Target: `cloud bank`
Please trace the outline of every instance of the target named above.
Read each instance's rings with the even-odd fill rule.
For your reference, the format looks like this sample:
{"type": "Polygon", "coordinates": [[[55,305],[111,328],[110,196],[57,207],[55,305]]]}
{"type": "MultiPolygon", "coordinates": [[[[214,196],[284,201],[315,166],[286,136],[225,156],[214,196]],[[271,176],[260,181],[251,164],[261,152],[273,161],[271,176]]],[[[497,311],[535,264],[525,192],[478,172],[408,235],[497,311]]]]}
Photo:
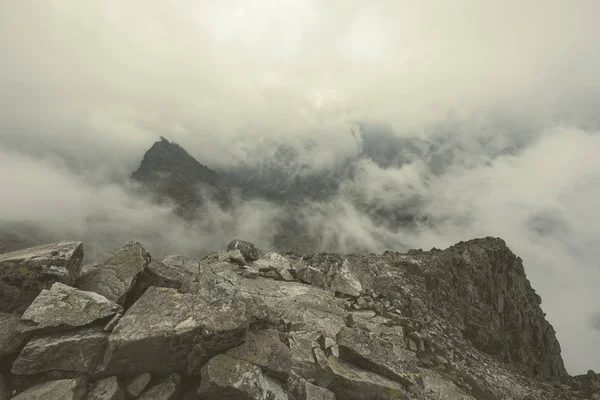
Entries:
{"type": "Polygon", "coordinates": [[[413,1],[273,1],[127,1],[26,0],[0,3],[0,205],[0,221],[32,221],[43,224],[49,236],[80,236],[106,248],[133,238],[143,241],[153,253],[200,252],[219,247],[234,236],[245,236],[266,247],[284,210],[260,201],[241,203],[231,214],[212,208],[209,219],[192,226],[172,219],[169,207],[158,207],[130,194],[126,181],[148,147],[160,134],[181,144],[202,163],[221,170],[241,165],[257,173],[269,162],[284,175],[330,171],[348,158],[357,158],[351,179],[345,179],[330,202],[309,201],[296,212],[324,249],[344,251],[442,247],[477,236],[501,236],[525,262],[526,271],[558,333],[567,366],[571,373],[600,368],[598,358],[588,349],[600,347],[595,288],[600,286],[599,245],[600,166],[599,162],[600,44],[596,16],[600,14],[600,3],[590,0],[570,4],[560,0],[419,2],[413,1]],[[423,217],[409,227],[396,228],[357,207],[357,202],[386,210],[407,209],[423,217]],[[288,162],[274,150],[280,143],[295,149],[297,162],[288,162]]]}

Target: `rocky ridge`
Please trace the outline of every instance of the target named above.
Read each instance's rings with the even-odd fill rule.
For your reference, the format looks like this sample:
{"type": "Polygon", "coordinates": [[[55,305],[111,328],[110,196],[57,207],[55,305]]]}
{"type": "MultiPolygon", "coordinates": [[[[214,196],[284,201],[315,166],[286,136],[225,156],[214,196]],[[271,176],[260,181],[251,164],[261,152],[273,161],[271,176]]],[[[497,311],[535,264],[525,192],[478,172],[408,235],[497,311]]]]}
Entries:
{"type": "Polygon", "coordinates": [[[235,240],[226,249],[197,260],[174,254],[160,262],[152,258],[140,243],[130,242],[98,266],[80,266],[84,248],[80,242],[62,242],[1,255],[0,260],[1,282],[17,297],[0,301],[0,399],[141,399],[150,400],[201,399],[328,400],[397,399],[466,400],[600,399],[600,375],[590,370],[587,375],[570,377],[565,370],[558,341],[540,306],[541,300],[527,280],[521,259],[514,255],[500,238],[484,238],[459,243],[445,250],[389,252],[380,255],[275,253],[259,249],[247,241],[235,240]]]}

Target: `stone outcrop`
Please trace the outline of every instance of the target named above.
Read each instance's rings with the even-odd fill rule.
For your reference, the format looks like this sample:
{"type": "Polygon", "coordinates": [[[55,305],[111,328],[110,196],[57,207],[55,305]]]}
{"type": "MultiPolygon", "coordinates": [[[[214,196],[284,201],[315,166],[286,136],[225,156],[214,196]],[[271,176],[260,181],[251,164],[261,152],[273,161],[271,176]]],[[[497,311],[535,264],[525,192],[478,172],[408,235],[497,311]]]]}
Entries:
{"type": "Polygon", "coordinates": [[[59,283],[40,289],[23,315],[0,313],[0,359],[8,366],[0,370],[0,392],[15,399],[166,400],[192,399],[337,400],[397,399],[426,400],[585,400],[600,398],[600,376],[592,371],[583,376],[569,377],[562,363],[559,344],[540,306],[541,301],[526,278],[522,263],[500,239],[486,238],[460,243],[445,250],[392,252],[379,255],[283,254],[262,251],[250,243],[236,240],[222,253],[212,253],[199,261],[171,255],[160,262],[152,261],[142,245],[132,242],[91,270],[74,284],[59,283]]]}
{"type": "Polygon", "coordinates": [[[60,242],[24,249],[10,253],[0,254],[0,312],[19,313],[23,312],[41,291],[49,288],[54,282],[61,282],[72,286],[79,276],[83,254],[83,244],[79,242],[60,242]]]}

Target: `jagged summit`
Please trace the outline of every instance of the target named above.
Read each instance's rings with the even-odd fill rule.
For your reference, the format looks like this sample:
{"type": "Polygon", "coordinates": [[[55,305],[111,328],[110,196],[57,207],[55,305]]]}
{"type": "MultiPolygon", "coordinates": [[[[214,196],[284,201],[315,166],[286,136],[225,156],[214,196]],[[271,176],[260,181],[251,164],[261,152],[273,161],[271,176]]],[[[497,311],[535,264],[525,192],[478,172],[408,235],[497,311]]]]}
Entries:
{"type": "Polygon", "coordinates": [[[132,179],[138,181],[161,201],[172,200],[178,207],[177,211],[180,216],[191,217],[208,197],[212,197],[225,207],[231,203],[231,189],[214,171],[199,162],[177,143],[172,142],[161,136],[159,141],[155,142],[145,154],[139,168],[132,175],[132,179]]]}

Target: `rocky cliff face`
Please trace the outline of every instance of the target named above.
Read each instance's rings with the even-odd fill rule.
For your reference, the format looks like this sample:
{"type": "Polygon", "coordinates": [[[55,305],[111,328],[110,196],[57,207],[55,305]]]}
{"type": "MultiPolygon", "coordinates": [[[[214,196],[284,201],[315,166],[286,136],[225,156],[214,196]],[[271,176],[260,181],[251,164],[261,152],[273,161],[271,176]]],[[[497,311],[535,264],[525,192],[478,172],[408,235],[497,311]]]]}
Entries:
{"type": "Polygon", "coordinates": [[[187,151],[177,144],[161,137],[145,154],[139,168],[132,174],[132,178],[138,182],[160,201],[173,201],[177,207],[177,212],[181,217],[191,218],[199,207],[209,198],[216,200],[223,207],[229,206],[231,202],[231,189],[216,173],[193,158],[187,151]]]}
{"type": "Polygon", "coordinates": [[[81,268],[81,245],[77,242],[65,242],[3,255],[3,276],[13,277],[23,273],[18,285],[29,288],[17,301],[5,302],[0,317],[0,399],[261,399],[268,400],[465,399],[600,399],[600,376],[592,371],[583,376],[569,377],[564,368],[557,339],[540,306],[541,300],[529,284],[521,262],[499,238],[485,238],[460,243],[445,250],[393,252],[376,255],[305,254],[264,252],[250,243],[236,240],[223,250],[196,261],[177,254],[158,262],[138,243],[130,242],[101,264],[81,268]],[[27,271],[53,271],[46,275],[27,271]]]}

